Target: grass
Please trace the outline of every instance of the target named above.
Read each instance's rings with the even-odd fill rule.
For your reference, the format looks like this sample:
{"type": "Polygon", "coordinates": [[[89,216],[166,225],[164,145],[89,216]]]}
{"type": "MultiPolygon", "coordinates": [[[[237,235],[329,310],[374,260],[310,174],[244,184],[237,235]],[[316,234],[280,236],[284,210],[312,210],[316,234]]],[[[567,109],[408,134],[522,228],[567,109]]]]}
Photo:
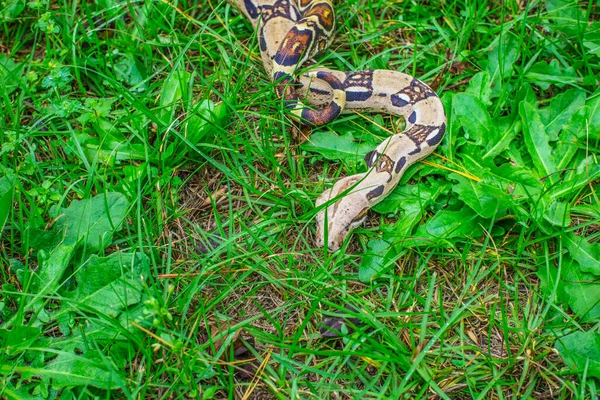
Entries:
{"type": "Polygon", "coordinates": [[[598,277],[600,273],[598,177],[600,52],[600,10],[597,2],[547,1],[447,1],[434,4],[360,0],[337,3],[336,40],[318,62],[340,70],[382,68],[408,72],[435,86],[446,106],[449,132],[435,155],[409,169],[400,186],[335,255],[314,247],[314,199],[338,178],[362,170],[360,143],[377,144],[393,126],[389,117],[351,114],[312,132],[313,144],[296,145],[291,138],[296,130],[263,71],[255,34],[239,13],[222,2],[157,1],[33,2],[8,1],[0,16],[0,172],[0,253],[2,292],[0,300],[0,398],[499,398],[597,398],[600,310],[598,277]],[[341,336],[325,337],[320,330],[322,323],[344,322],[341,336]],[[333,141],[341,142],[343,157],[326,146],[333,141]]]}

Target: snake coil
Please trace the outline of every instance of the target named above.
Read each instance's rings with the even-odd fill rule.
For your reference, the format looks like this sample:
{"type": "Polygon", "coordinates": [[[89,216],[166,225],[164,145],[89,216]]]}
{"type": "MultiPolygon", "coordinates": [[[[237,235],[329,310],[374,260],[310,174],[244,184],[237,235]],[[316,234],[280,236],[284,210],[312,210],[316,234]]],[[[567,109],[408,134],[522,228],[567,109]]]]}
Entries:
{"type": "Polygon", "coordinates": [[[406,122],[405,130],[388,138],[365,156],[368,171],[340,179],[317,199],[316,207],[327,205],[317,215],[317,227],[316,240],[318,247],[326,244],[331,251],[339,249],[349,232],[363,222],[369,209],[382,200],[395,188],[405,170],[411,165],[433,152],[441,141],[446,129],[446,118],[440,98],[426,84],[411,76],[391,70],[369,70],[344,72],[323,68],[313,69],[309,74],[296,77],[295,70],[330,44],[334,28],[334,11],[330,0],[228,0],[239,8],[257,30],[262,59],[266,71],[276,83],[276,92],[299,119],[314,125],[323,125],[333,120],[341,113],[354,111],[384,113],[402,116],[406,122]],[[321,108],[313,109],[303,105],[299,98],[306,98],[309,104],[321,108]],[[297,82],[301,85],[296,89],[291,82],[297,82]]]}

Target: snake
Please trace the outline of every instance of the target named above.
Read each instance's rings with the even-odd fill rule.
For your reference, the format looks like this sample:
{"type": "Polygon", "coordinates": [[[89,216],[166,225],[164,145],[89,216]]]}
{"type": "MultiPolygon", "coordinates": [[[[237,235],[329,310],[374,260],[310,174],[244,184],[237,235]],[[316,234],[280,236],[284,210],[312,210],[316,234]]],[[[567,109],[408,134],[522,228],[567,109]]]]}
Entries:
{"type": "Polygon", "coordinates": [[[247,18],[256,31],[263,65],[267,73],[275,83],[275,90],[295,117],[308,124],[318,126],[329,123],[342,113],[361,112],[382,113],[403,117],[406,129],[383,140],[376,148],[365,155],[366,172],[341,178],[316,199],[316,246],[336,251],[342,246],[350,232],[364,222],[369,209],[384,199],[396,186],[407,168],[433,152],[442,140],[446,130],[446,117],[443,105],[436,92],[417,78],[397,71],[380,69],[351,71],[340,71],[324,67],[312,68],[314,56],[330,45],[335,27],[335,15],[332,0],[228,0],[247,18]],[[303,67],[310,67],[308,73],[297,74],[303,67]]]}

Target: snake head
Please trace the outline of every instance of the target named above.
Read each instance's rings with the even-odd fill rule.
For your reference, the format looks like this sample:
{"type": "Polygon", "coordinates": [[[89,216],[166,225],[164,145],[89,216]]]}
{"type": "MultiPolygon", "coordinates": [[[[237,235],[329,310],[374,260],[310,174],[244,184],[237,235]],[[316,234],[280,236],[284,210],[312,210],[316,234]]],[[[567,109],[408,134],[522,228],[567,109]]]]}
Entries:
{"type": "MultiPolygon", "coordinates": [[[[325,236],[327,236],[328,249],[331,251],[337,251],[343,243],[346,237],[352,229],[360,225],[364,222],[369,207],[367,199],[361,191],[357,191],[349,193],[318,213],[316,217],[317,222],[316,243],[317,247],[323,247],[325,243],[325,236]]],[[[317,199],[316,204],[317,208],[322,205],[341,194],[359,181],[363,176],[352,176],[343,179],[337,182],[332,189],[326,191],[317,199]]]]}

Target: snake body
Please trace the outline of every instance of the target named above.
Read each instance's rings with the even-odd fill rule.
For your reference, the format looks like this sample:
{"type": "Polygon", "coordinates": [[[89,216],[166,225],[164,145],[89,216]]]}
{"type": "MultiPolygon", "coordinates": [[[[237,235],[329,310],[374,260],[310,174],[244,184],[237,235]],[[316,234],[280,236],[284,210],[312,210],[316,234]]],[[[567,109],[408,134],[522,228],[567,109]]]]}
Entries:
{"type": "Polygon", "coordinates": [[[266,71],[277,84],[276,91],[299,118],[313,125],[321,125],[329,122],[342,112],[361,111],[392,114],[402,116],[407,124],[405,130],[388,138],[365,156],[368,171],[340,179],[317,199],[316,206],[325,208],[317,214],[317,227],[316,240],[318,247],[326,245],[333,251],[339,249],[349,232],[363,222],[369,209],[382,200],[395,188],[405,170],[417,161],[433,152],[441,141],[446,129],[446,118],[442,104],[436,93],[425,84],[412,76],[389,70],[370,70],[343,72],[325,68],[317,68],[305,75],[294,76],[296,69],[329,44],[334,28],[334,12],[330,0],[229,0],[246,16],[257,31],[262,60],[266,71]],[[314,109],[304,106],[299,99],[305,99],[314,109]],[[290,87],[291,81],[299,84],[290,87]]]}

